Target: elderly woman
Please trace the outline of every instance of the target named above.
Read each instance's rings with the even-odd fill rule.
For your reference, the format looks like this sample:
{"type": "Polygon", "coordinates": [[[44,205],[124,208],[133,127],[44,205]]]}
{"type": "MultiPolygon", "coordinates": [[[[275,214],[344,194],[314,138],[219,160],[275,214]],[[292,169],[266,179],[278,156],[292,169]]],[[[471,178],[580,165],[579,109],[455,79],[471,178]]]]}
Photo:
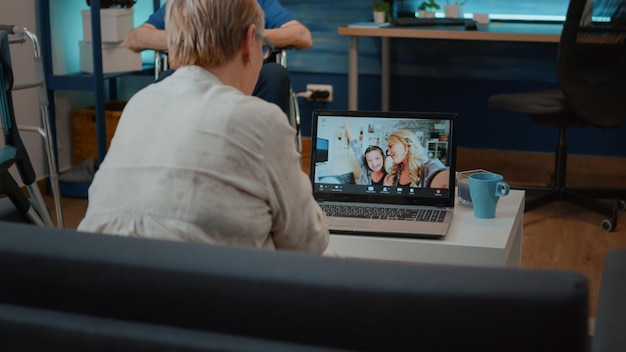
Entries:
{"type": "Polygon", "coordinates": [[[89,191],[89,203],[86,215],[79,226],[78,230],[139,237],[294,250],[322,253],[328,246],[328,232],[323,213],[313,198],[310,182],[301,169],[300,156],[292,146],[295,133],[280,108],[250,95],[255,86],[264,58],[263,13],[256,0],[167,0],[166,21],[170,63],[177,70],[172,76],[158,83],[152,84],[135,94],[125,107],[107,156],[97,172],[89,191]]]}
{"type": "Polygon", "coordinates": [[[439,159],[429,159],[426,150],[419,142],[414,133],[408,130],[397,130],[387,136],[388,154],[392,162],[384,181],[384,185],[389,186],[403,186],[427,188],[431,187],[430,182],[435,175],[439,172],[447,168],[439,159]]]}

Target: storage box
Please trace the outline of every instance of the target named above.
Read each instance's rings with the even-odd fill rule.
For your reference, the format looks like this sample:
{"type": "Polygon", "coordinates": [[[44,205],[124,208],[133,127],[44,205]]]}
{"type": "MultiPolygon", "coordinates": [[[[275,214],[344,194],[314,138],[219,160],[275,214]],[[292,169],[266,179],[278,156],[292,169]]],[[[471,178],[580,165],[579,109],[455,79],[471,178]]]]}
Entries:
{"type": "Polygon", "coordinates": [[[469,189],[469,176],[473,174],[480,173],[490,173],[492,172],[482,169],[472,169],[474,170],[461,171],[456,173],[458,192],[458,199],[460,204],[465,205],[471,207],[473,206],[469,189]]]}
{"type": "MultiPolygon", "coordinates": [[[[121,43],[102,43],[102,59],[103,73],[121,72],[130,71],[138,71],[142,69],[142,63],[141,54],[132,51],[122,46],[121,43]]],[[[80,65],[80,70],[83,72],[93,73],[93,59],[92,42],[80,41],[79,43],[80,65]]]]}
{"type": "MultiPolygon", "coordinates": [[[[73,165],[79,164],[92,156],[96,161],[98,158],[96,124],[96,115],[95,108],[72,109],[71,114],[72,159],[73,165]]],[[[121,114],[126,102],[121,101],[107,103],[105,107],[106,143],[107,150],[109,146],[118,124],[121,114]]]]}
{"type": "MultiPolygon", "coordinates": [[[[133,28],[133,20],[134,8],[106,8],[100,10],[101,34],[101,38],[102,42],[119,42],[124,40],[126,36],[133,28]]],[[[83,41],[92,41],[91,20],[91,10],[82,10],[83,28],[83,41]]]]}

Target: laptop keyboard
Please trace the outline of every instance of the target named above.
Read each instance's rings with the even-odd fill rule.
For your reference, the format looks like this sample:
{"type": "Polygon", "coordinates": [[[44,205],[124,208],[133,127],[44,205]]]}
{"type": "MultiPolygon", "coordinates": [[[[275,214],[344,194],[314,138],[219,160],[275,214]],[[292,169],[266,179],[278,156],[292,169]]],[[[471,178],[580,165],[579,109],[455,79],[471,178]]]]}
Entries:
{"type": "Polygon", "coordinates": [[[446,211],[442,210],[408,209],[390,208],[386,207],[354,206],[319,204],[327,216],[362,218],[371,219],[406,220],[411,221],[439,222],[443,222],[445,217],[446,211]]]}

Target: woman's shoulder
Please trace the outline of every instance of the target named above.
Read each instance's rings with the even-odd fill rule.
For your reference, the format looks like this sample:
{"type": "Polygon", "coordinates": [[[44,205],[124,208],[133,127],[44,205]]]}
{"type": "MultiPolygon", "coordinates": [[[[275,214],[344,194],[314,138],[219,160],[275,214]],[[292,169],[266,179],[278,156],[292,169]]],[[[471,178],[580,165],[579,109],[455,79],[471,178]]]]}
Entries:
{"type": "Polygon", "coordinates": [[[429,170],[432,171],[438,170],[446,167],[440,159],[436,158],[431,158],[424,164],[424,168],[429,170]]]}
{"type": "Polygon", "coordinates": [[[423,169],[424,187],[430,187],[430,184],[433,178],[442,171],[447,169],[448,167],[444,165],[440,159],[435,158],[431,159],[423,165],[423,169]]]}
{"type": "Polygon", "coordinates": [[[284,113],[278,106],[255,96],[245,95],[242,94],[233,104],[234,108],[238,110],[238,116],[245,121],[250,122],[250,120],[258,119],[264,123],[288,122],[287,117],[284,113]]]}
{"type": "Polygon", "coordinates": [[[277,105],[269,103],[257,97],[242,95],[231,101],[230,121],[231,129],[247,131],[264,139],[272,140],[281,135],[290,135],[289,129],[293,128],[289,124],[287,116],[284,113],[277,105]]]}

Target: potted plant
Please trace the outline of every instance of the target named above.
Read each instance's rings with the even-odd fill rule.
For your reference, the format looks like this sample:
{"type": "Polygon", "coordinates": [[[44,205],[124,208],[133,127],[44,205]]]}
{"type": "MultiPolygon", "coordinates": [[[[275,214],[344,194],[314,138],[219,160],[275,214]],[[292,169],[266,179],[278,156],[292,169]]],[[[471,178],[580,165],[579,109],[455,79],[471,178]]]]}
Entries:
{"type": "Polygon", "coordinates": [[[435,14],[433,10],[437,10],[441,9],[441,5],[437,4],[435,0],[427,0],[422,2],[418,8],[418,13],[420,18],[433,18],[435,14]]]}
{"type": "Polygon", "coordinates": [[[451,0],[447,0],[447,4],[444,7],[444,13],[446,18],[463,18],[464,16],[463,6],[466,2],[467,0],[459,2],[458,0],[454,0],[454,3],[451,3],[451,0]]]}
{"type": "Polygon", "coordinates": [[[373,12],[374,22],[382,23],[389,21],[391,7],[389,2],[381,0],[375,0],[371,8],[373,12]]]}

